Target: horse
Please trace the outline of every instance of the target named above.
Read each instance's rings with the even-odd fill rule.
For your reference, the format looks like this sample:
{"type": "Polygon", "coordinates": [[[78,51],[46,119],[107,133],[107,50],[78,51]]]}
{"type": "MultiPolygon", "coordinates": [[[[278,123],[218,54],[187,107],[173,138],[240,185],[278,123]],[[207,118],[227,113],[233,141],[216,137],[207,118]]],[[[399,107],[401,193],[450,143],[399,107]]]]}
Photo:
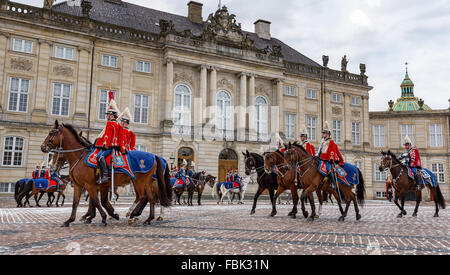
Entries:
{"type": "Polygon", "coordinates": [[[257,179],[258,189],[255,195],[252,209],[250,214],[252,215],[255,214],[256,210],[257,201],[260,196],[265,190],[269,191],[270,200],[273,205],[275,191],[278,187],[277,176],[275,173],[269,173],[269,174],[264,171],[264,160],[262,156],[255,153],[250,153],[247,149],[246,152],[241,153],[244,155],[245,171],[246,176],[250,176],[255,173],[257,174],[257,179]]]}
{"type": "MultiPolygon", "coordinates": [[[[311,205],[312,211],[314,211],[314,203],[312,194],[320,185],[326,177],[319,172],[319,161],[308,153],[303,146],[296,143],[292,144],[289,144],[288,150],[285,152],[287,160],[291,166],[298,165],[300,174],[299,176],[300,184],[304,186],[304,190],[301,196],[302,200],[308,197],[311,205]]],[[[360,220],[361,216],[359,213],[358,201],[362,205],[364,205],[365,193],[365,183],[361,171],[356,168],[359,176],[359,181],[356,187],[356,191],[357,195],[354,194],[351,187],[337,180],[337,190],[330,187],[329,180],[327,179],[322,188],[329,193],[333,194],[337,201],[341,215],[338,221],[344,221],[347,215],[350,204],[353,200],[356,214],[356,220],[360,220]],[[345,212],[342,208],[341,203],[341,192],[343,193],[346,201],[346,207],[345,212]]],[[[314,216],[312,215],[308,218],[309,222],[314,220],[314,216]]],[[[307,212],[304,212],[303,215],[306,216],[307,212]]],[[[319,191],[320,198],[322,197],[319,191]]]]}
{"type": "MultiPolygon", "coordinates": [[[[108,200],[108,192],[102,196],[102,206],[98,197],[98,187],[94,168],[89,167],[84,160],[91,151],[91,145],[79,136],[72,125],[59,124],[56,119],[54,126],[45,139],[41,146],[42,153],[56,152],[63,155],[69,163],[70,172],[69,173],[74,184],[74,196],[71,215],[69,219],[63,223],[62,227],[68,227],[75,219],[81,195],[82,187],[86,188],[92,202],[93,207],[97,208],[102,218],[101,226],[107,226],[106,220],[107,216],[101,207],[105,207],[110,216],[118,217],[108,200]]],[[[136,191],[142,200],[145,193],[148,195],[150,203],[150,218],[144,223],[149,225],[154,216],[154,197],[151,191],[151,186],[153,175],[157,176],[160,194],[161,204],[166,207],[170,206],[171,189],[166,188],[163,178],[164,171],[161,161],[158,157],[154,156],[155,163],[148,173],[136,173],[136,180],[125,174],[114,173],[114,181],[117,186],[123,186],[128,185],[132,182],[136,191]]],[[[109,189],[110,184],[102,184],[99,189],[109,189]]],[[[136,215],[133,211],[131,218],[136,215]]]]}
{"type": "Polygon", "coordinates": [[[244,199],[246,190],[249,182],[248,178],[246,178],[241,180],[241,188],[227,188],[223,183],[220,188],[222,196],[220,201],[223,205],[223,201],[225,197],[226,195],[228,199],[228,204],[233,204],[232,199],[231,197],[235,195],[239,195],[240,200],[239,200],[238,204],[244,204],[244,199]]]}
{"type": "MultiPolygon", "coordinates": [[[[395,197],[394,202],[401,212],[397,217],[400,218],[407,215],[407,213],[404,207],[407,192],[409,191],[412,186],[415,186],[415,181],[408,176],[408,170],[406,166],[401,163],[393,153],[389,150],[388,152],[381,152],[382,158],[379,168],[380,172],[382,172],[389,169],[393,179],[392,181],[395,192],[395,197]],[[398,203],[400,198],[401,205],[398,203]]],[[[434,217],[439,217],[439,207],[445,210],[446,204],[439,185],[435,187],[430,184],[425,184],[429,189],[435,200],[435,212],[434,217]]],[[[419,184],[418,188],[415,188],[416,206],[412,217],[417,217],[419,206],[422,200],[422,191],[425,187],[421,184],[419,184]]]]}
{"type": "Polygon", "coordinates": [[[194,193],[197,191],[199,195],[198,198],[198,205],[201,205],[201,196],[203,192],[206,172],[202,170],[202,172],[195,173],[192,177],[189,177],[189,179],[188,183],[186,187],[188,194],[188,206],[193,206],[192,200],[193,200],[194,193]]]}

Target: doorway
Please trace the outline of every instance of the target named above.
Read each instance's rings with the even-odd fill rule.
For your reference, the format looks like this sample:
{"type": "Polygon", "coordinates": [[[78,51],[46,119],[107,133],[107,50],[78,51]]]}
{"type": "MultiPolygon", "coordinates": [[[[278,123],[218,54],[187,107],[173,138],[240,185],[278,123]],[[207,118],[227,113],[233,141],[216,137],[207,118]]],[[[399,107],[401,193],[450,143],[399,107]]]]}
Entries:
{"type": "Polygon", "coordinates": [[[229,170],[233,170],[238,169],[238,156],[236,152],[234,150],[230,149],[225,149],[220,153],[219,158],[218,173],[219,171],[219,182],[225,182],[226,178],[226,175],[229,170]]]}

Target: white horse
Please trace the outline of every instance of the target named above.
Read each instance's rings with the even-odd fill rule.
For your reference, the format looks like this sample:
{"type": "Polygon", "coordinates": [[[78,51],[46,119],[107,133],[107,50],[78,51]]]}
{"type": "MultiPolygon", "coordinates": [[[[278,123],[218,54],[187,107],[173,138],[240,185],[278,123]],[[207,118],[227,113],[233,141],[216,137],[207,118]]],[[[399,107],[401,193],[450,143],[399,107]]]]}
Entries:
{"type": "Polygon", "coordinates": [[[248,178],[243,178],[241,181],[241,188],[231,189],[227,189],[224,184],[221,185],[219,191],[218,184],[220,183],[215,183],[212,194],[214,198],[217,194],[218,201],[217,204],[223,204],[224,199],[226,195],[228,199],[228,204],[232,204],[232,196],[237,194],[240,198],[238,204],[244,204],[244,199],[247,187],[249,183],[250,179],[248,178]]]}

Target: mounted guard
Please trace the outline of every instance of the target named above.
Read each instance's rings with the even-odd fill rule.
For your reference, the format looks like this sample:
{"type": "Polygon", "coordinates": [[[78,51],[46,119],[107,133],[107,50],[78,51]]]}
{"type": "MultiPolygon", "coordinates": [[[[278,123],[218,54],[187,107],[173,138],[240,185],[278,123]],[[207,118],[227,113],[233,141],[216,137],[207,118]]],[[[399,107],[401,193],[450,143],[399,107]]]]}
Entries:
{"type": "Polygon", "coordinates": [[[314,145],[308,140],[308,133],[306,128],[304,126],[303,130],[300,135],[300,141],[301,139],[300,145],[301,145],[305,148],[307,152],[313,156],[317,155],[316,154],[314,145]]]}
{"type": "Polygon", "coordinates": [[[132,120],[132,116],[130,112],[128,106],[119,117],[120,117],[120,123],[123,128],[123,130],[120,135],[120,140],[122,141],[123,145],[127,151],[136,151],[136,135],[129,128],[130,121],[132,120]]]}
{"type": "Polygon", "coordinates": [[[329,128],[328,122],[325,122],[324,128],[322,132],[322,139],[317,156],[323,161],[325,167],[321,167],[321,171],[324,171],[326,167],[327,177],[331,180],[330,184],[333,189],[335,189],[337,184],[337,180],[334,174],[334,168],[336,164],[341,165],[339,166],[344,166],[344,159],[339,151],[338,147],[334,141],[331,137],[331,131],[329,128]]]}
{"type": "Polygon", "coordinates": [[[400,161],[405,160],[405,165],[413,170],[414,178],[417,184],[417,188],[420,189],[420,184],[422,165],[418,149],[414,146],[413,147],[412,142],[409,136],[405,136],[404,143],[405,149],[406,151],[400,155],[399,159],[400,161]]]}
{"type": "Polygon", "coordinates": [[[119,110],[116,103],[114,99],[114,94],[111,92],[109,92],[109,96],[110,100],[109,107],[106,113],[107,122],[105,128],[96,140],[94,144],[95,148],[101,149],[97,156],[99,166],[102,176],[101,180],[98,181],[98,184],[103,184],[109,182],[111,179],[109,175],[108,166],[106,162],[106,157],[113,153],[113,150],[118,150],[122,153],[126,152],[122,142],[120,140],[120,135],[123,128],[118,122],[117,119],[119,115],[119,110]]]}

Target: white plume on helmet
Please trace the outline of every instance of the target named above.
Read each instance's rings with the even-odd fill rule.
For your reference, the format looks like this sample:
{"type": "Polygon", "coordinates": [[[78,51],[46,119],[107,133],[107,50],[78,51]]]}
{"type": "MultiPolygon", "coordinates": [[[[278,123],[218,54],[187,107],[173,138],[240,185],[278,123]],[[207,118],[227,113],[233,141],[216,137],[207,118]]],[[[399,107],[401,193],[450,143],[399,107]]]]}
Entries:
{"type": "Polygon", "coordinates": [[[120,112],[120,111],[115,100],[113,99],[112,99],[109,104],[109,108],[108,108],[107,112],[112,111],[116,112],[118,115],[120,112]]]}
{"type": "Polygon", "coordinates": [[[328,121],[325,121],[324,125],[323,130],[322,132],[326,132],[331,134],[331,132],[328,121]]]}
{"type": "Polygon", "coordinates": [[[132,116],[130,111],[128,107],[126,107],[124,111],[119,115],[119,118],[128,119],[126,120],[132,121],[132,116]]]}
{"type": "Polygon", "coordinates": [[[404,139],[404,145],[409,144],[413,145],[412,144],[412,142],[408,135],[406,135],[404,139]]]}
{"type": "Polygon", "coordinates": [[[300,134],[301,136],[305,135],[308,136],[308,132],[306,127],[303,127],[303,128],[300,134]]]}

